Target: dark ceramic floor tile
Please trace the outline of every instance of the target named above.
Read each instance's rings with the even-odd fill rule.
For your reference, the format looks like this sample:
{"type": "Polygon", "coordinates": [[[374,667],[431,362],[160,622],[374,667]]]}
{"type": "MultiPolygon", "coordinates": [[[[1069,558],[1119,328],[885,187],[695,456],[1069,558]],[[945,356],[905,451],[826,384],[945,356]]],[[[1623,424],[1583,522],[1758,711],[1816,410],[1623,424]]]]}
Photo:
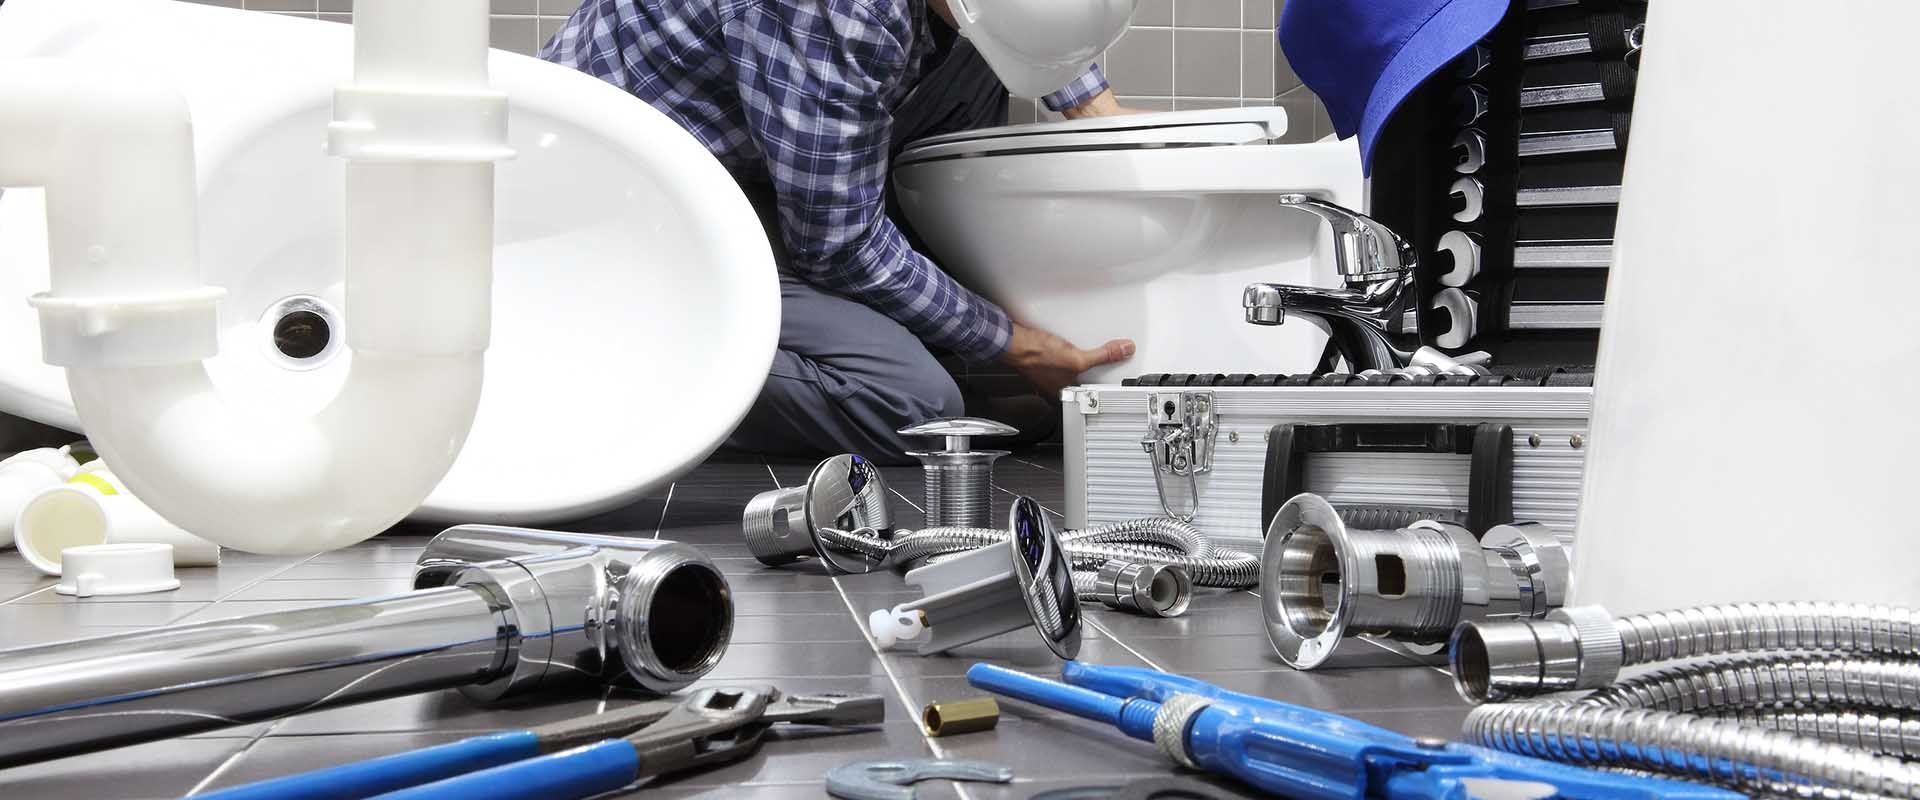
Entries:
{"type": "Polygon", "coordinates": [[[92,800],[126,800],[134,798],[172,798],[184,795],[212,771],[242,749],[249,740],[178,738],[102,751],[0,770],[0,798],[88,798],[92,800]]]}

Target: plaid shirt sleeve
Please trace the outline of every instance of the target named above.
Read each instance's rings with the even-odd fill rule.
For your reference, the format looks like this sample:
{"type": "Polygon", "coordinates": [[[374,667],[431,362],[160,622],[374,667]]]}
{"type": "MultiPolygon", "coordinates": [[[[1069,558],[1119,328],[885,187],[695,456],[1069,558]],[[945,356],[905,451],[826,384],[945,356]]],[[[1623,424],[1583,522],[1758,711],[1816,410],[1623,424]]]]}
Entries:
{"type": "Polygon", "coordinates": [[[1097,64],[1090,67],[1088,71],[1069,85],[1043,98],[1045,105],[1053,111],[1063,111],[1078,107],[1109,88],[1109,83],[1097,64]]]}
{"type": "Polygon", "coordinates": [[[884,99],[887,77],[905,70],[910,30],[890,29],[859,0],[832,0],[815,6],[819,11],[777,16],[754,4],[724,26],[724,33],[753,140],[761,150],[776,193],[791,269],[811,282],[864,303],[893,318],[925,342],[974,361],[990,360],[1004,352],[1011,334],[1011,322],[1001,309],[963,287],[913,248],[884,211],[892,117],[884,99]]]}

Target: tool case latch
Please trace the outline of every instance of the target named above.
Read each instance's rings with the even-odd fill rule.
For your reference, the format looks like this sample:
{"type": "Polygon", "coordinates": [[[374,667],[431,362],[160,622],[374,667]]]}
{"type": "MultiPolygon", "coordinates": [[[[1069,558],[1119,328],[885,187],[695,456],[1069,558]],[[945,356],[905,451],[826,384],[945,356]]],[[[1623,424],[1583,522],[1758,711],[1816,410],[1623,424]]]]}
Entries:
{"type": "Polygon", "coordinates": [[[1140,443],[1150,459],[1161,506],[1168,516],[1190,522],[1199,510],[1199,490],[1197,476],[1211,471],[1213,451],[1218,432],[1213,410],[1213,392],[1166,392],[1150,394],[1147,402],[1148,430],[1140,443]],[[1176,512],[1168,496],[1165,477],[1186,478],[1189,488],[1189,510],[1185,513],[1176,512]]]}

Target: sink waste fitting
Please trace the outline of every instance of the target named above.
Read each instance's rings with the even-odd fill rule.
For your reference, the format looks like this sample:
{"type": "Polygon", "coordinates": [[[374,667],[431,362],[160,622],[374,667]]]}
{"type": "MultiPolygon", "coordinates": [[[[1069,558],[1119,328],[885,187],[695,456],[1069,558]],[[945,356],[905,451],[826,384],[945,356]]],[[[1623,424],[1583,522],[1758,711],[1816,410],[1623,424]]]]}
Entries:
{"type": "Polygon", "coordinates": [[[868,460],[858,455],[844,454],[820,461],[803,486],[782,488],[759,493],[750,500],[743,513],[743,532],[751,553],[763,564],[777,566],[817,557],[835,573],[863,574],[878,566],[879,560],[858,551],[829,547],[822,538],[824,529],[870,530],[882,535],[891,532],[892,518],[889,503],[889,489],[880,471],[868,460]]]}
{"type": "Polygon", "coordinates": [[[1027,627],[1034,627],[1050,649],[1063,660],[1076,657],[1081,639],[1081,616],[1067,554],[1052,524],[1037,501],[1022,496],[1014,501],[1009,513],[1009,528],[1002,541],[907,572],[906,582],[922,590],[924,596],[919,600],[871,612],[868,629],[882,648],[929,633],[918,649],[920,655],[940,653],[960,646],[1027,627]]]}
{"type": "Polygon", "coordinates": [[[729,584],[712,561],[697,549],[681,543],[479,525],[450,527],[430,541],[416,564],[414,590],[386,597],[0,651],[0,767],[271,719],[325,707],[455,687],[475,702],[490,702],[547,687],[583,681],[621,683],[660,695],[682,689],[713,670],[727,649],[734,621],[729,584]]]}
{"type": "Polygon", "coordinates": [[[1475,707],[1463,726],[1467,739],[1509,752],[1600,767],[1652,771],[1766,795],[1920,798],[1920,719],[1920,611],[1885,606],[1818,602],[1728,604],[1616,617],[1597,606],[1559,608],[1542,618],[1463,622],[1451,639],[1449,657],[1456,687],[1475,707]],[[1570,690],[1592,690],[1579,699],[1499,702],[1570,690]],[[1623,668],[1683,662],[1621,680],[1623,668]]]}
{"type": "Polygon", "coordinates": [[[908,452],[923,463],[926,524],[930,526],[986,527],[992,518],[993,476],[994,463],[1008,451],[972,449],[972,438],[986,436],[1005,436],[1017,434],[1016,428],[996,421],[978,418],[961,417],[934,419],[899,429],[899,435],[918,437],[943,437],[944,450],[908,452]]]}
{"type": "Polygon", "coordinates": [[[1268,638],[1281,658],[1296,669],[1312,669],[1327,663],[1344,637],[1364,635],[1384,637],[1407,645],[1418,652],[1437,653],[1460,621],[1500,617],[1538,618],[1563,605],[1570,570],[1567,550],[1549,529],[1532,523],[1495,526],[1478,540],[1460,525],[1424,519],[1397,530],[1369,530],[1349,527],[1332,504],[1316,494],[1303,493],[1284,503],[1270,524],[1260,569],[1261,606],[1268,638]]]}

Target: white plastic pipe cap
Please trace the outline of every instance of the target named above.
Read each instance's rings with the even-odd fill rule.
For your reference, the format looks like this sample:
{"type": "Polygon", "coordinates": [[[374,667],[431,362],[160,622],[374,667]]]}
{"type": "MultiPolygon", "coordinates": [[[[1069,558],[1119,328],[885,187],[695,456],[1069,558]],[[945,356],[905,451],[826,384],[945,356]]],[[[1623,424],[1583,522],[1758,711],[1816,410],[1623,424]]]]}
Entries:
{"type": "Polygon", "coordinates": [[[881,609],[873,611],[869,618],[869,629],[877,644],[882,648],[888,648],[899,642],[916,638],[925,628],[921,621],[920,613],[916,610],[906,610],[901,607],[890,609],[881,609]]]}
{"type": "Polygon", "coordinates": [[[123,493],[103,493],[97,484],[71,483],[45,489],[21,508],[15,520],[16,543],[23,558],[47,575],[63,575],[63,553],[71,548],[113,544],[166,544],[175,566],[216,566],[220,562],[220,547],[173,525],[133,496],[123,493]]]}
{"type": "Polygon", "coordinates": [[[180,582],[174,577],[172,545],[159,543],[128,543],[81,546],[66,549],[60,555],[67,568],[65,577],[54,587],[57,594],[81,597],[100,595],[123,595],[168,591],[179,588],[180,582]]]}
{"type": "Polygon", "coordinates": [[[78,463],[64,450],[44,448],[22,452],[0,462],[0,549],[12,545],[14,537],[15,518],[21,508],[37,494],[49,488],[64,484],[79,468],[78,463]]]}

